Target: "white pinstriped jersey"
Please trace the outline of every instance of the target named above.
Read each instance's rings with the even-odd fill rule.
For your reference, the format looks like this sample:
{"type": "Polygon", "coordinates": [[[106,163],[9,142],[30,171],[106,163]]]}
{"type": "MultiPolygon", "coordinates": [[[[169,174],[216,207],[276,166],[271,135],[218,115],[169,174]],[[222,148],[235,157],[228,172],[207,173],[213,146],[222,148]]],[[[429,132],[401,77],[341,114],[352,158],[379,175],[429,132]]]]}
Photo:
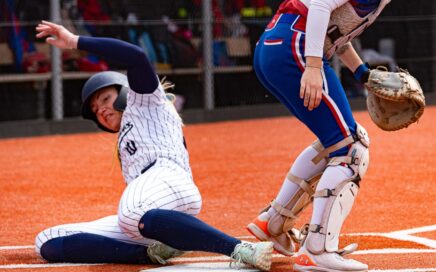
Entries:
{"type": "Polygon", "coordinates": [[[122,117],[121,127],[118,140],[118,148],[119,154],[122,164],[122,170],[125,181],[129,183],[143,173],[146,168],[152,164],[173,166],[174,163],[187,171],[191,176],[191,169],[189,165],[189,156],[184,144],[184,142],[181,119],[174,108],[167,99],[163,86],[159,83],[158,87],[152,94],[140,94],[130,90],[127,96],[127,105],[122,117]]]}

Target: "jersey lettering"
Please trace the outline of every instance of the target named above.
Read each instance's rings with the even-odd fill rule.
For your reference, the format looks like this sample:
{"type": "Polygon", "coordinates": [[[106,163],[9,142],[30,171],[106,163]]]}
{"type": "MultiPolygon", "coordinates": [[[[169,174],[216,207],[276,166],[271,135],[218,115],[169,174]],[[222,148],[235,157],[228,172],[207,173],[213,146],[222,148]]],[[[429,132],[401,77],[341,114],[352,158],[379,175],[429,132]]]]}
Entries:
{"type": "Polygon", "coordinates": [[[137,150],[137,148],[135,142],[133,140],[129,140],[131,141],[128,141],[125,148],[127,151],[131,156],[135,154],[137,150]]]}

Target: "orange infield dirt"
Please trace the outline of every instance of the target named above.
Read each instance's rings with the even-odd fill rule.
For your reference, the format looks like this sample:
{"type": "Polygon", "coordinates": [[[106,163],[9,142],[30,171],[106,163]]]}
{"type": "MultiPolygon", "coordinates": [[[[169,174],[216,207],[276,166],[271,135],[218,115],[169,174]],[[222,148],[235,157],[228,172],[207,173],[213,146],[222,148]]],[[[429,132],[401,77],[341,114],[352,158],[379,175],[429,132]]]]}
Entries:
{"type": "MultiPolygon", "coordinates": [[[[124,187],[118,163],[114,156],[116,135],[104,133],[92,133],[61,136],[51,136],[0,140],[0,218],[0,270],[39,271],[135,271],[151,267],[136,265],[111,265],[33,268],[32,264],[45,264],[36,255],[31,247],[15,247],[20,246],[32,246],[37,233],[48,227],[67,223],[93,220],[116,213],[118,201],[124,187]],[[19,264],[20,268],[10,269],[19,264]]],[[[428,107],[419,123],[397,132],[384,132],[374,125],[366,112],[356,112],[355,117],[368,131],[371,138],[371,162],[354,207],[343,228],[342,244],[358,241],[360,250],[375,250],[367,254],[356,254],[353,258],[368,263],[371,270],[403,269],[409,271],[419,268],[436,272],[436,242],[435,238],[436,214],[436,195],[435,184],[436,168],[435,125],[436,107],[428,107]],[[427,227],[410,232],[409,239],[386,237],[379,233],[427,227]],[[393,249],[404,250],[395,253],[393,249]]],[[[250,236],[245,227],[264,206],[275,197],[287,172],[295,157],[314,140],[314,136],[294,117],[276,118],[226,122],[185,126],[185,133],[195,180],[203,196],[203,207],[200,218],[231,235],[238,236],[250,236]]],[[[290,271],[291,259],[278,256],[274,257],[273,271],[290,271]]],[[[193,253],[174,263],[199,262],[197,256],[217,256],[203,253],[193,253]]],[[[308,208],[297,223],[299,227],[309,219],[310,213],[308,208]]]]}

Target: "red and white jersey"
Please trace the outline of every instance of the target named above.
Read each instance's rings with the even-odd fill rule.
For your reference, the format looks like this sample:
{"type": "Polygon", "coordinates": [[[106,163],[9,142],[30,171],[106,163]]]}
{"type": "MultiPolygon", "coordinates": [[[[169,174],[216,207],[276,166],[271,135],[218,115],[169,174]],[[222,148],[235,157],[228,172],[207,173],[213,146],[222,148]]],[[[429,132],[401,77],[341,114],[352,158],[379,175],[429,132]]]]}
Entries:
{"type": "Polygon", "coordinates": [[[181,119],[171,102],[167,99],[163,86],[159,83],[158,87],[153,93],[145,94],[140,94],[130,90],[127,96],[127,105],[122,117],[121,126],[118,138],[118,150],[122,167],[122,172],[126,183],[129,183],[143,173],[150,167],[155,164],[172,168],[178,166],[185,170],[192,176],[189,164],[189,156],[185,146],[182,128],[183,124],[181,119]]]}
{"type": "Polygon", "coordinates": [[[354,7],[357,12],[365,13],[373,10],[377,8],[381,0],[285,0],[280,6],[277,12],[278,14],[285,13],[300,14],[305,20],[306,24],[305,31],[306,35],[305,46],[305,56],[323,57],[324,41],[326,36],[327,28],[329,24],[331,12],[348,2],[354,7]]]}

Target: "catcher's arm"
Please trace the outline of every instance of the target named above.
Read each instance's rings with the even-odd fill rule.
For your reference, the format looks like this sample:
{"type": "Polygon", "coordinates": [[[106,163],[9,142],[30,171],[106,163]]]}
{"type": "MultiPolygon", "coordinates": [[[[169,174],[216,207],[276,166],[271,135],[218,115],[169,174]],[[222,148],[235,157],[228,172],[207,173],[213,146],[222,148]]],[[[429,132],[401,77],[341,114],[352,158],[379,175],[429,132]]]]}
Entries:
{"type": "Polygon", "coordinates": [[[339,58],[344,65],[353,73],[355,78],[363,84],[367,82],[369,74],[369,69],[368,65],[364,64],[363,62],[350,42],[349,42],[338,49],[336,53],[339,58]]]}
{"type": "Polygon", "coordinates": [[[357,67],[363,63],[362,59],[359,56],[352,45],[350,41],[336,51],[337,56],[339,57],[341,61],[350,71],[354,72],[357,68],[357,67]]]}

